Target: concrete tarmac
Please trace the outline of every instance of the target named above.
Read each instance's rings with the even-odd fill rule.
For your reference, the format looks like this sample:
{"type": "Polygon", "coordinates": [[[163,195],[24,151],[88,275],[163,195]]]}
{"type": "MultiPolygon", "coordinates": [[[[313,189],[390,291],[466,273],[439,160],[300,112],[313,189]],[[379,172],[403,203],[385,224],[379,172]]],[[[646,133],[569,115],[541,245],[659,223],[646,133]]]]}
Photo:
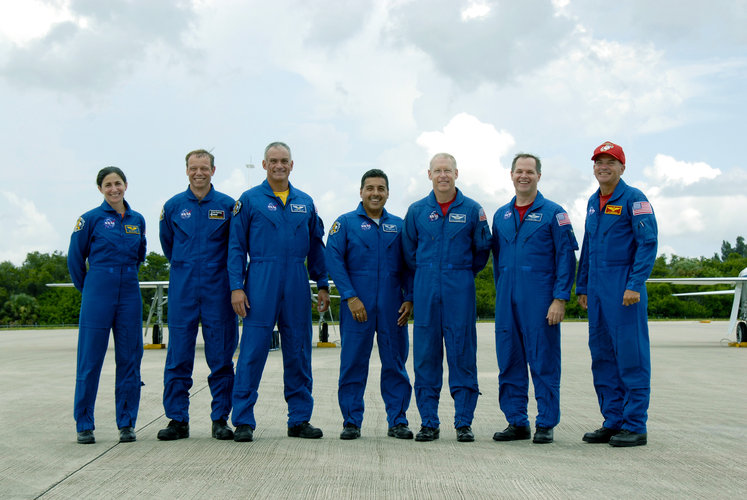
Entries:
{"type": "MultiPolygon", "coordinates": [[[[492,323],[478,324],[478,359],[481,393],[473,426],[476,442],[457,443],[453,426],[453,403],[445,380],[440,409],[441,439],[427,443],[389,438],[379,386],[380,363],[375,349],[372,358],[361,439],[340,441],[342,421],[337,401],[339,348],[314,348],[313,357],[315,407],[312,422],[326,433],[320,441],[289,438],[286,434],[287,407],[282,394],[282,353],[270,352],[256,407],[257,426],[254,443],[238,443],[211,439],[210,401],[204,352],[199,342],[191,400],[191,438],[160,443],[155,434],[168,423],[161,404],[165,350],[145,350],[142,366],[143,388],[135,443],[119,443],[114,414],[114,362],[113,341],[104,365],[96,407],[96,444],[78,445],[72,413],[75,372],[77,330],[0,331],[0,498],[78,499],[83,498],[318,498],[430,498],[543,498],[747,498],[747,349],[725,347],[725,322],[650,322],[653,370],[648,446],[625,449],[581,442],[582,433],[598,428],[602,422],[592,384],[586,322],[563,323],[561,402],[562,417],[552,444],[537,445],[529,441],[494,443],[492,434],[507,425],[498,406],[497,372],[492,323]]],[[[408,415],[413,432],[419,430],[420,422],[414,397],[408,415]]],[[[530,421],[537,410],[530,388],[530,421]]]]}

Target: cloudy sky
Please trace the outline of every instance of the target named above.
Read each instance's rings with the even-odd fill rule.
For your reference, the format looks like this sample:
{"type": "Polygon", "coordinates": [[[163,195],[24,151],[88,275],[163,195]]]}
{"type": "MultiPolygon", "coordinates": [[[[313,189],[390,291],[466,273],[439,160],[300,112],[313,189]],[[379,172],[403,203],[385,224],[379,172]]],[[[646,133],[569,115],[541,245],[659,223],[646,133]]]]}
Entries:
{"type": "Polygon", "coordinates": [[[631,0],[619,3],[584,0],[314,0],[107,0],[0,0],[0,129],[3,161],[0,188],[0,258],[20,265],[28,251],[66,251],[77,216],[102,202],[94,181],[97,171],[105,165],[119,165],[129,177],[128,202],[148,220],[149,250],[158,251],[157,222],[163,202],[187,187],[183,155],[202,146],[216,154],[215,188],[234,196],[265,179],[261,163],[264,145],[278,139],[291,144],[295,165],[290,182],[313,196],[327,228],[339,214],[356,208],[360,175],[369,168],[381,168],[390,175],[389,211],[403,216],[409,204],[428,194],[427,163],[434,152],[448,151],[458,159],[458,187],[481,203],[490,216],[514,194],[508,171],[515,152],[532,152],[544,159],[540,191],[567,208],[580,239],[586,201],[595,188],[590,155],[606,139],[623,145],[628,159],[624,179],[647,193],[659,219],[660,253],[692,257],[710,256],[739,235],[747,236],[747,156],[744,152],[747,100],[747,2],[741,0],[631,0]]]}

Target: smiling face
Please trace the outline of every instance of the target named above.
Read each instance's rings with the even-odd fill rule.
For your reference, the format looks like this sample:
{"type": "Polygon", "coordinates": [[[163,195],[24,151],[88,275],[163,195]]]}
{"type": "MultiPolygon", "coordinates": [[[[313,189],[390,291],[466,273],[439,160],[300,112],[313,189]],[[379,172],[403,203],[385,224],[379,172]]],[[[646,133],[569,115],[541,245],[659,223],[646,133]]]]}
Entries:
{"type": "Polygon", "coordinates": [[[445,197],[447,202],[456,194],[455,181],[458,176],[458,171],[449,158],[436,156],[431,162],[430,168],[428,172],[428,177],[432,180],[434,192],[438,198],[445,197]]]}
{"type": "Polygon", "coordinates": [[[372,218],[380,218],[385,204],[388,198],[388,190],[385,179],[381,177],[369,177],[365,179],[364,186],[360,189],[360,194],[363,206],[368,216],[372,218]]]}
{"type": "Polygon", "coordinates": [[[127,184],[117,173],[110,173],[104,177],[100,186],[98,186],[99,191],[103,194],[105,199],[109,205],[115,208],[122,205],[124,201],[124,195],[127,188],[127,184]]]}
{"type": "Polygon", "coordinates": [[[267,172],[267,180],[274,189],[280,187],[287,189],[288,178],[293,168],[293,162],[290,157],[290,152],[281,146],[275,146],[268,150],[262,163],[263,167],[267,172]]]}
{"type": "Polygon", "coordinates": [[[537,187],[541,174],[537,172],[537,168],[535,159],[530,157],[517,158],[511,173],[511,178],[515,188],[517,199],[527,200],[536,198],[537,187]]]}
{"type": "Polygon", "coordinates": [[[215,167],[211,165],[210,158],[206,155],[200,155],[192,154],[187,161],[186,171],[190,185],[193,191],[201,192],[209,189],[210,187],[212,177],[215,172],[215,167]]]}
{"type": "Polygon", "coordinates": [[[624,165],[614,157],[608,154],[601,154],[595,159],[593,168],[595,176],[599,183],[603,195],[611,194],[618,183],[625,169],[624,165]]]}

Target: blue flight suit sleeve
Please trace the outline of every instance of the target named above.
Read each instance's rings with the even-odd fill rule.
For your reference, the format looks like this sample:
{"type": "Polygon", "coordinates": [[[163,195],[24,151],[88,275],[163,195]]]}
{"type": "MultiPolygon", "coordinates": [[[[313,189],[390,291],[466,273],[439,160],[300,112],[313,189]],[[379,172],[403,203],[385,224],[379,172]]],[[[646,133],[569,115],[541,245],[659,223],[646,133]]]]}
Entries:
{"type": "Polygon", "coordinates": [[[164,205],[159,223],[159,237],[162,249],[169,262],[172,260],[172,254],[174,238],[174,233],[171,223],[170,213],[169,215],[166,205],[164,205]]]}
{"type": "Polygon", "coordinates": [[[327,241],[326,254],[326,261],[327,269],[340,295],[341,300],[346,300],[357,295],[346,267],[345,264],[345,256],[347,248],[347,220],[341,216],[335,221],[330,230],[327,241]]]}
{"type": "Polygon", "coordinates": [[[473,212],[473,216],[477,221],[473,237],[472,249],[473,253],[473,264],[472,268],[475,276],[484,268],[487,263],[490,254],[491,244],[491,235],[484,210],[479,205],[475,205],[473,212]]]}
{"type": "Polygon", "coordinates": [[[493,271],[494,283],[498,283],[499,276],[500,270],[499,262],[500,246],[500,241],[498,229],[496,223],[497,213],[496,211],[496,216],[494,216],[492,227],[491,244],[491,248],[493,256],[493,271]]]}
{"type": "Polygon", "coordinates": [[[578,248],[578,244],[573,231],[571,224],[560,225],[557,215],[566,213],[561,209],[555,213],[551,225],[551,232],[555,248],[555,262],[556,278],[553,290],[553,299],[570,300],[570,295],[573,284],[576,267],[576,261],[575,252],[578,248]]]}
{"type": "Polygon", "coordinates": [[[71,236],[67,259],[68,268],[74,285],[77,290],[82,291],[87,271],[86,262],[90,250],[91,234],[93,230],[93,217],[88,214],[83,214],[87,217],[81,216],[77,222],[74,231],[71,236]]]}
{"type": "Polygon", "coordinates": [[[646,197],[637,190],[628,200],[628,208],[631,214],[631,223],[636,246],[630,273],[626,285],[626,289],[641,293],[645,287],[645,283],[650,275],[655,263],[658,241],[658,228],[654,213],[646,197]],[[639,215],[634,215],[634,204],[647,203],[648,209],[639,215]]]}
{"type": "Polygon", "coordinates": [[[416,268],[416,254],[418,243],[418,235],[415,220],[415,214],[416,210],[411,206],[408,210],[404,220],[404,229],[402,237],[402,248],[405,261],[411,272],[414,272],[416,268]]]}
{"type": "MultiPolygon", "coordinates": [[[[575,291],[576,295],[588,295],[589,262],[589,244],[590,244],[588,231],[586,229],[586,220],[585,223],[585,230],[581,250],[576,280],[576,289],[575,291]]],[[[589,211],[589,207],[587,204],[586,219],[590,218],[589,211]]],[[[594,194],[591,198],[599,200],[594,194]]]]}
{"type": "Polygon", "coordinates": [[[147,245],[146,234],[146,226],[144,217],[140,214],[141,234],[141,239],[139,248],[138,253],[138,266],[145,261],[147,245]]]}
{"type": "Polygon", "coordinates": [[[403,265],[400,276],[400,281],[402,284],[403,300],[407,302],[413,302],[414,292],[414,273],[407,265],[403,265]]]}
{"type": "Polygon", "coordinates": [[[310,218],[309,228],[310,240],[309,254],[307,260],[307,265],[310,278],[317,282],[317,287],[328,287],[329,278],[328,280],[325,258],[325,246],[323,241],[324,229],[323,222],[317,213],[316,208],[312,203],[314,213],[310,218]]]}
{"type": "Polygon", "coordinates": [[[227,264],[229,277],[229,281],[231,290],[236,290],[243,289],[246,276],[247,256],[249,250],[248,237],[248,230],[251,218],[251,207],[244,193],[235,204],[233,209],[229,232],[228,260],[227,264]]]}

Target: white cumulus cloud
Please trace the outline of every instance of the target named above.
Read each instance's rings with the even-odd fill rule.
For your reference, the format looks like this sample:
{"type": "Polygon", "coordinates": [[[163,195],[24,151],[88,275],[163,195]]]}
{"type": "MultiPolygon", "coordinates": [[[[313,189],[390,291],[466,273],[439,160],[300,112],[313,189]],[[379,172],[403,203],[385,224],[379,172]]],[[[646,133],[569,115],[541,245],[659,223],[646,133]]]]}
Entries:
{"type": "Polygon", "coordinates": [[[662,154],[657,154],[654,159],[654,166],[644,169],[644,175],[653,181],[665,184],[674,184],[687,186],[698,182],[705,179],[711,180],[717,177],[722,173],[720,169],[712,167],[704,162],[690,162],[680,161],[670,156],[662,154]]]}
{"type": "Polygon", "coordinates": [[[0,224],[3,228],[4,239],[11,244],[3,245],[0,249],[0,261],[9,261],[16,265],[20,265],[25,260],[27,253],[35,251],[45,252],[54,250],[53,242],[57,240],[58,236],[57,232],[44,214],[38,211],[33,201],[21,197],[14,193],[7,191],[0,191],[0,224]]]}

